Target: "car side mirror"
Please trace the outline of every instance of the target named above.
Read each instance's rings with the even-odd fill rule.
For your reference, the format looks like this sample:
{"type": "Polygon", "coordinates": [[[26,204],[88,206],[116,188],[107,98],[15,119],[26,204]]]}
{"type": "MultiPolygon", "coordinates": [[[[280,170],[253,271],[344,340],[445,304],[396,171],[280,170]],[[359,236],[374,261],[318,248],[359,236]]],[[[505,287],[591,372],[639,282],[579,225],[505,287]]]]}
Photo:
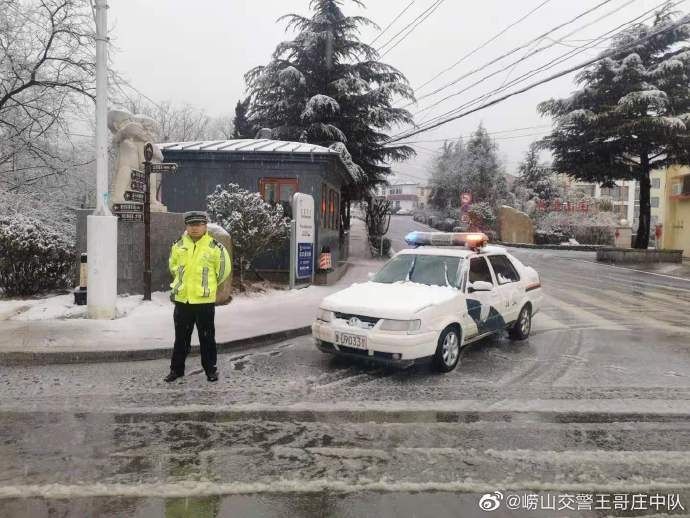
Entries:
{"type": "Polygon", "coordinates": [[[493,284],[485,281],[476,281],[469,284],[468,289],[469,293],[475,292],[486,291],[493,291],[493,284]]]}

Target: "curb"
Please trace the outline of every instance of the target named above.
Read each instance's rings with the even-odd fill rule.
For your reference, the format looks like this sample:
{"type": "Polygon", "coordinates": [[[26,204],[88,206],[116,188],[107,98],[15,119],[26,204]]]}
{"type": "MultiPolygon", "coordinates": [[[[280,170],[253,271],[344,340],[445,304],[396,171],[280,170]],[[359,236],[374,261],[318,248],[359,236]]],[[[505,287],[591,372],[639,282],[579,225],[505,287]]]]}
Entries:
{"type": "MultiPolygon", "coordinates": [[[[78,364],[120,362],[165,359],[170,358],[173,350],[172,346],[167,348],[158,348],[127,350],[89,351],[30,352],[0,352],[0,366],[8,366],[64,364],[78,364]]],[[[217,343],[217,350],[219,354],[238,351],[257,346],[270,345],[288,339],[306,335],[311,333],[311,326],[306,326],[230,341],[217,343]]],[[[194,356],[199,355],[199,345],[191,347],[190,355],[194,356]]]]}

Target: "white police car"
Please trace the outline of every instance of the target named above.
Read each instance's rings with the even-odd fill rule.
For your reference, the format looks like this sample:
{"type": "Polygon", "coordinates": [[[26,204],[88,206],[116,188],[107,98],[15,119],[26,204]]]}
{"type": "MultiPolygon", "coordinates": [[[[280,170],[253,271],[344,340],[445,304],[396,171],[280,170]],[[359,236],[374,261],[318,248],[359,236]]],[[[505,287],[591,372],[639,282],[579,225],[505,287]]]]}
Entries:
{"type": "Polygon", "coordinates": [[[541,289],[539,276],[534,269],[523,264],[501,247],[487,245],[487,236],[481,233],[412,232],[404,239],[417,248],[402,250],[392,258],[367,283],[355,284],[324,299],[311,329],[317,346],[323,352],[381,360],[405,365],[423,358],[433,358],[434,365],[443,373],[456,368],[461,347],[491,334],[507,330],[511,339],[522,340],[529,336],[532,317],[540,309],[541,289]]]}

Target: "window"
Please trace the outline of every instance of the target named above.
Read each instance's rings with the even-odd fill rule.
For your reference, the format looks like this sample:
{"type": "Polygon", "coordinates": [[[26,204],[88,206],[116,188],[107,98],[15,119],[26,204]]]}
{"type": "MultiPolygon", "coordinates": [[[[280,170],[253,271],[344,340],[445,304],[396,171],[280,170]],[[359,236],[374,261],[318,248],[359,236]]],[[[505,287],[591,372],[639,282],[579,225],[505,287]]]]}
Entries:
{"type": "Polygon", "coordinates": [[[470,262],[469,279],[470,283],[477,281],[481,281],[488,282],[493,284],[493,280],[487,263],[484,257],[472,258],[470,262]]]}
{"type": "Polygon", "coordinates": [[[293,195],[298,189],[298,180],[294,178],[261,178],[259,181],[259,190],[261,195],[266,202],[273,206],[279,203],[282,205],[285,216],[292,217],[291,203],[293,195]]]}
{"type": "Polygon", "coordinates": [[[654,189],[659,189],[660,187],[660,178],[652,178],[651,181],[651,187],[654,189]]]}
{"type": "Polygon", "coordinates": [[[651,197],[650,199],[650,203],[652,208],[658,208],[659,206],[659,197],[651,197]]]}
{"type": "Polygon", "coordinates": [[[408,281],[420,284],[439,286],[447,286],[458,287],[458,274],[461,257],[415,254],[403,254],[392,259],[373,277],[372,282],[389,283],[408,281]]]}
{"type": "Polygon", "coordinates": [[[497,279],[499,285],[519,281],[519,275],[510,261],[505,255],[495,255],[488,257],[497,279]]]}

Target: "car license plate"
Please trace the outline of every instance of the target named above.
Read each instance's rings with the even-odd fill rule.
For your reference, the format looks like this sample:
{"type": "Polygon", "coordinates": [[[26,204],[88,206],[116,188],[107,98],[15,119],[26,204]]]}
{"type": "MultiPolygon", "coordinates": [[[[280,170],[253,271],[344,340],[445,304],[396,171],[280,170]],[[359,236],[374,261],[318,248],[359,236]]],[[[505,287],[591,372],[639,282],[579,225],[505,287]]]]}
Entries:
{"type": "Polygon", "coordinates": [[[367,349],[367,337],[365,336],[346,333],[342,333],[337,331],[335,333],[335,341],[336,345],[341,345],[359,349],[367,349]]]}

